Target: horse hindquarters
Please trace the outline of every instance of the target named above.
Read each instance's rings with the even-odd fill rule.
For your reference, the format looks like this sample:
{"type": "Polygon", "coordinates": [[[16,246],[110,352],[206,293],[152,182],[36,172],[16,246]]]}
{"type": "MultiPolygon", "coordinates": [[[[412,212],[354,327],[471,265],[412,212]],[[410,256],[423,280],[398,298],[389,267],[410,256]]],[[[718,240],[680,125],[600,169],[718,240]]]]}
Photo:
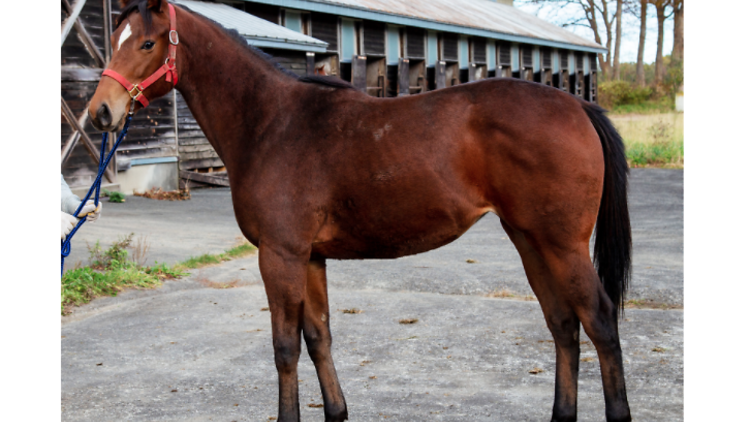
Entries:
{"type": "Polygon", "coordinates": [[[580,348],[578,334],[581,323],[597,350],[600,362],[608,421],[630,421],[630,413],[627,400],[617,322],[618,310],[625,289],[630,259],[630,235],[626,193],[626,166],[620,140],[606,118],[602,119],[599,107],[584,104],[584,109],[599,135],[604,155],[604,166],[589,165],[599,158],[590,152],[593,141],[590,135],[564,143],[559,154],[549,155],[551,161],[540,161],[518,177],[526,178],[527,186],[537,186],[537,190],[514,190],[520,193],[512,198],[514,207],[507,207],[501,218],[504,227],[520,254],[531,286],[538,298],[548,326],[555,340],[557,359],[555,397],[552,421],[576,421],[577,382],[580,348]],[[597,222],[596,248],[599,266],[598,275],[589,255],[589,240],[595,221],[597,222]],[[554,168],[555,172],[544,172],[548,168],[554,168]]]}

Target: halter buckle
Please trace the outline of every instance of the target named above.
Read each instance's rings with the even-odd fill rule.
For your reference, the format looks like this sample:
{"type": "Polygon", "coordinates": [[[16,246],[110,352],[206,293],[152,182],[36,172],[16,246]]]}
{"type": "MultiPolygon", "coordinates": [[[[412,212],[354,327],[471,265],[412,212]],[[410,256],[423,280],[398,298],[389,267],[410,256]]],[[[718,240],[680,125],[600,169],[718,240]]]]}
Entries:
{"type": "Polygon", "coordinates": [[[134,85],[132,89],[128,91],[129,94],[133,100],[136,100],[139,96],[143,94],[143,92],[139,87],[138,85],[134,85]]]}
{"type": "Polygon", "coordinates": [[[170,44],[175,45],[175,46],[179,44],[179,38],[178,34],[176,30],[170,30],[168,36],[168,37],[170,44]]]}

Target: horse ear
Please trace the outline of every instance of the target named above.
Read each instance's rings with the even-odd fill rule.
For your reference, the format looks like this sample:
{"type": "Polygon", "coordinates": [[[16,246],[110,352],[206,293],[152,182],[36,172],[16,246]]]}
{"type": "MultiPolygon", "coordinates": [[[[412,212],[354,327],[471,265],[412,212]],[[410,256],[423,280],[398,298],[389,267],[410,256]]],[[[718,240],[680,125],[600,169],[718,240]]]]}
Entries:
{"type": "Polygon", "coordinates": [[[120,7],[121,9],[125,9],[131,1],[132,0],[121,0],[119,1],[120,7]]]}

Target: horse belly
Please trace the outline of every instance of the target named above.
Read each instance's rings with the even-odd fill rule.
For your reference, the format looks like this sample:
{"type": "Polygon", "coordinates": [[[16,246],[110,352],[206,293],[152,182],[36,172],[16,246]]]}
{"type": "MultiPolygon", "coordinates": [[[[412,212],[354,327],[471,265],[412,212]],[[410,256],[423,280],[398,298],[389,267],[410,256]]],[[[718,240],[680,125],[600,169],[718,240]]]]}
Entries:
{"type": "Polygon", "coordinates": [[[410,213],[400,216],[374,218],[369,220],[341,218],[334,217],[322,228],[313,245],[313,253],[332,259],[391,259],[426,252],[443,246],[457,239],[471,227],[478,219],[491,210],[487,208],[463,207],[452,212],[444,210],[429,210],[417,213],[410,213]]]}

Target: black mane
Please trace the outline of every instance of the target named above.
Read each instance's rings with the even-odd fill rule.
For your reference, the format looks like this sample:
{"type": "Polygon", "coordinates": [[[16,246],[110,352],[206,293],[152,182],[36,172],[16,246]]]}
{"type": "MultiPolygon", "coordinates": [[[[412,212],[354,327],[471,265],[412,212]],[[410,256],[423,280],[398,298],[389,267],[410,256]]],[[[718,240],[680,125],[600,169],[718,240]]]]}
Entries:
{"type": "MultiPolygon", "coordinates": [[[[303,83],[308,83],[317,84],[339,89],[357,89],[348,82],[333,76],[328,76],[310,75],[301,77],[290,71],[274,60],[273,56],[249,44],[245,38],[236,30],[227,28],[217,22],[195,12],[191,10],[185,5],[178,5],[183,9],[200,17],[212,23],[221,29],[234,41],[243,47],[245,51],[257,58],[263,60],[282,73],[303,83]]],[[[145,27],[150,30],[152,23],[152,16],[147,0],[132,0],[123,9],[115,24],[115,29],[126,19],[128,15],[137,9],[144,21],[145,27]]]]}

